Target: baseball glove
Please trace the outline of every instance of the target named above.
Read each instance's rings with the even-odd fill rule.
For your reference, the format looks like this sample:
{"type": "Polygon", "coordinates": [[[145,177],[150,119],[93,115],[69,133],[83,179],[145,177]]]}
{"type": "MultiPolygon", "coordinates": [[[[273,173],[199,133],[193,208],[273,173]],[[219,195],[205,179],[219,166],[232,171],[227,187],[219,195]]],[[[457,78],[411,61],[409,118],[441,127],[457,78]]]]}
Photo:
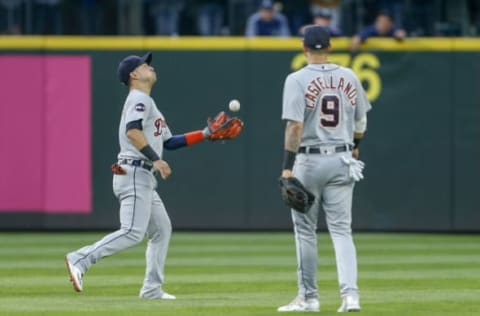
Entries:
{"type": "Polygon", "coordinates": [[[236,117],[230,118],[226,113],[222,111],[213,119],[209,118],[207,121],[208,125],[206,129],[208,139],[213,140],[227,140],[232,139],[238,136],[242,130],[244,124],[243,121],[236,117]]]}
{"type": "Polygon", "coordinates": [[[310,208],[315,200],[315,196],[305,188],[303,184],[295,177],[284,178],[280,176],[279,181],[283,202],[289,207],[297,211],[302,213],[306,213],[310,208]]]}

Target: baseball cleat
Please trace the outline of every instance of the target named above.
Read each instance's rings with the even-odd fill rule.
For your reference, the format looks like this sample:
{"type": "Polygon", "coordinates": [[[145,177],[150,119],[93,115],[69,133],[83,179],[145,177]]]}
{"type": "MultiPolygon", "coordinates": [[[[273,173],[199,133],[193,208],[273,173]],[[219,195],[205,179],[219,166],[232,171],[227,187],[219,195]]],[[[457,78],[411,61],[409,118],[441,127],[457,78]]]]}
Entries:
{"type": "Polygon", "coordinates": [[[279,312],[319,312],[320,310],[320,304],[318,299],[317,298],[313,298],[305,299],[301,297],[296,297],[292,302],[287,305],[279,307],[277,310],[279,312]]]}
{"type": "Polygon", "coordinates": [[[67,257],[65,257],[65,262],[70,276],[70,280],[72,283],[73,287],[76,292],[81,292],[83,289],[83,280],[82,282],[83,275],[81,271],[69,261],[67,257]]]}
{"type": "Polygon", "coordinates": [[[343,299],[342,304],[338,310],[337,311],[341,313],[342,312],[359,312],[360,310],[359,297],[357,296],[345,296],[343,299]]]}
{"type": "Polygon", "coordinates": [[[160,298],[160,299],[171,300],[175,300],[176,298],[176,296],[170,294],[165,292],[163,292],[160,298]]]}
{"type": "Polygon", "coordinates": [[[140,294],[140,298],[147,299],[156,299],[171,300],[175,300],[176,298],[176,296],[170,294],[165,292],[161,292],[160,294],[150,295],[144,294],[140,294]]]}

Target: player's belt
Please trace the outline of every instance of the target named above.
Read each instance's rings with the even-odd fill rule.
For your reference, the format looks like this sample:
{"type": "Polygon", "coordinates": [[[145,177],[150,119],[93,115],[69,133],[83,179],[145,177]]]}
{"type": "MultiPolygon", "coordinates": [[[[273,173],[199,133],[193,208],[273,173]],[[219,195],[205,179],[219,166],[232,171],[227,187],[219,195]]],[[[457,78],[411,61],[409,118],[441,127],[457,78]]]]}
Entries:
{"type": "Polygon", "coordinates": [[[152,163],[143,160],[127,159],[120,159],[118,162],[118,164],[123,165],[121,164],[126,164],[143,168],[149,171],[152,171],[153,165],[152,163]]]}
{"type": "Polygon", "coordinates": [[[328,154],[344,152],[350,151],[354,148],[353,147],[352,145],[346,144],[347,145],[335,146],[324,146],[316,147],[304,146],[299,148],[298,153],[317,154],[328,154]]]}

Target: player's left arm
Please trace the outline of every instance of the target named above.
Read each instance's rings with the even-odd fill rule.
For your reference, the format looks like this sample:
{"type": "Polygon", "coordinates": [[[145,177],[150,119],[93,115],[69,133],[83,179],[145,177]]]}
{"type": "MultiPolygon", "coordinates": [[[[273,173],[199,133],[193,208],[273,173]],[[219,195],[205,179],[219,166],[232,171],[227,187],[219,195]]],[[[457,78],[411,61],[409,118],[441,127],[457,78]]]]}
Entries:
{"type": "Polygon", "coordinates": [[[242,120],[237,117],[230,118],[224,111],[220,111],[213,119],[208,118],[207,125],[203,130],[199,130],[177,135],[172,135],[167,126],[165,134],[164,132],[164,148],[168,150],[174,150],[201,142],[207,139],[212,141],[219,140],[230,140],[236,138],[242,131],[244,124],[242,120]]]}
{"type": "Polygon", "coordinates": [[[183,147],[190,146],[203,141],[208,137],[204,130],[198,130],[190,132],[187,133],[174,135],[164,141],[164,148],[168,150],[175,150],[183,147]]]}

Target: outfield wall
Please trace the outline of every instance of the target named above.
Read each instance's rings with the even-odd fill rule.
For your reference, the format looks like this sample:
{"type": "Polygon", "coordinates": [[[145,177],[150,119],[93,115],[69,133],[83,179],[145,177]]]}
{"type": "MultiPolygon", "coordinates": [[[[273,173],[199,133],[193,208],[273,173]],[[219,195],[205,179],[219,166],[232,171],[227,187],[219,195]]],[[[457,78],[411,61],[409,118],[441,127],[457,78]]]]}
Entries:
{"type": "MultiPolygon", "coordinates": [[[[179,133],[204,127],[206,118],[225,108],[230,98],[238,98],[242,104],[240,115],[245,122],[245,129],[238,139],[227,143],[207,143],[165,154],[174,174],[167,182],[160,181],[159,191],[171,216],[174,227],[188,229],[282,229],[291,227],[290,212],[281,204],[277,182],[281,164],[284,124],[280,121],[282,88],[285,75],[305,64],[298,39],[192,38],[170,38],[1,37],[0,42],[1,91],[0,122],[1,164],[7,169],[0,178],[0,229],[111,229],[118,226],[118,203],[112,193],[110,166],[118,151],[117,131],[120,113],[127,90],[116,80],[116,66],[125,55],[154,51],[153,64],[159,77],[152,94],[173,132],[179,133]],[[58,60],[72,63],[59,66],[58,60]]],[[[369,230],[456,231],[480,231],[479,187],[480,169],[476,161],[480,155],[480,39],[413,39],[400,43],[389,40],[372,40],[358,53],[350,55],[346,38],[333,41],[335,52],[331,57],[333,61],[353,68],[363,82],[373,106],[367,135],[361,147],[366,179],[357,185],[354,200],[354,228],[369,230]]]]}

